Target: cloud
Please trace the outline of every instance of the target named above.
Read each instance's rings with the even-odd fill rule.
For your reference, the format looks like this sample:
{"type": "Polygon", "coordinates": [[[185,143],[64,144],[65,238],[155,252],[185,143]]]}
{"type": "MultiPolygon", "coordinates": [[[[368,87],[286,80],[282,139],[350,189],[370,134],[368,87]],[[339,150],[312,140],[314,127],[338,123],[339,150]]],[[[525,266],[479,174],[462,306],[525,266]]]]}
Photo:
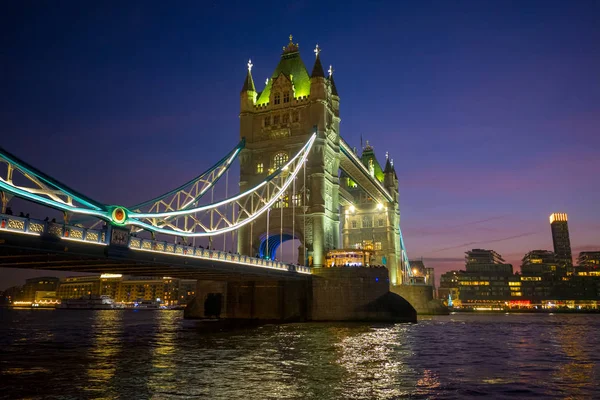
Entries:
{"type": "MultiPolygon", "coordinates": [[[[425,236],[446,234],[458,231],[459,229],[464,227],[482,224],[486,222],[493,221],[506,218],[510,214],[504,214],[506,215],[501,215],[469,222],[448,226],[444,227],[444,226],[439,227],[439,226],[430,227],[414,228],[411,229],[411,237],[420,237],[425,236]]],[[[496,230],[489,228],[481,227],[478,229],[491,230],[496,230]]]]}
{"type": "Polygon", "coordinates": [[[533,235],[541,233],[539,231],[537,232],[529,232],[503,238],[486,240],[469,242],[454,246],[444,248],[431,251],[430,253],[436,253],[444,251],[449,250],[460,248],[464,248],[472,245],[479,244],[484,244],[500,242],[514,239],[533,235]]]}

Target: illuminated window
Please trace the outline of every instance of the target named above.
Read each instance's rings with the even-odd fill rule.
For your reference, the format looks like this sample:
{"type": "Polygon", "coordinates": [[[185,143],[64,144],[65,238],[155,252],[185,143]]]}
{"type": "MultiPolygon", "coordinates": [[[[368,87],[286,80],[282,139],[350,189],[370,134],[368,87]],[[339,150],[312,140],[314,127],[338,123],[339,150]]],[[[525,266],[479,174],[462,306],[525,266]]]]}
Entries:
{"type": "Polygon", "coordinates": [[[373,241],[371,240],[364,240],[363,243],[363,248],[366,250],[373,250],[373,241]]]}
{"type": "Polygon", "coordinates": [[[375,250],[380,250],[382,249],[382,245],[381,242],[375,242],[375,250]]]}
{"type": "Polygon", "coordinates": [[[288,103],[290,100],[290,95],[288,91],[286,91],[285,93],[284,91],[283,97],[283,101],[284,103],[288,103]]]}
{"type": "Polygon", "coordinates": [[[274,160],[273,164],[275,169],[282,167],[288,160],[288,155],[285,153],[279,153],[274,156],[274,160]]]}
{"type": "Polygon", "coordinates": [[[356,220],[352,220],[351,223],[351,228],[356,229],[357,227],[357,222],[356,220]]]}
{"type": "Polygon", "coordinates": [[[373,226],[373,220],[371,216],[363,216],[362,223],[362,227],[365,228],[372,228],[373,226]]]}
{"type": "Polygon", "coordinates": [[[264,169],[264,167],[263,163],[258,163],[256,168],[256,172],[259,173],[263,173],[264,169]]]}
{"type": "Polygon", "coordinates": [[[281,116],[277,115],[273,117],[273,124],[276,125],[280,123],[280,117],[281,116]]]}
{"type": "Polygon", "coordinates": [[[384,225],[384,219],[380,219],[382,218],[378,219],[378,227],[383,227],[384,225]]]}
{"type": "Polygon", "coordinates": [[[272,117],[268,116],[264,118],[264,124],[265,128],[266,126],[270,126],[271,122],[271,118],[272,117]]]}
{"type": "Polygon", "coordinates": [[[509,282],[509,286],[520,286],[521,284],[521,282],[509,282]]]}
{"type": "Polygon", "coordinates": [[[281,103],[281,100],[280,93],[275,93],[274,96],[274,104],[277,105],[281,103]]]}
{"type": "Polygon", "coordinates": [[[289,123],[289,114],[285,113],[287,114],[283,114],[282,119],[282,123],[286,124],[289,123]]]}
{"type": "Polygon", "coordinates": [[[293,206],[300,206],[301,204],[301,195],[299,194],[294,194],[292,197],[292,202],[293,206]]]}

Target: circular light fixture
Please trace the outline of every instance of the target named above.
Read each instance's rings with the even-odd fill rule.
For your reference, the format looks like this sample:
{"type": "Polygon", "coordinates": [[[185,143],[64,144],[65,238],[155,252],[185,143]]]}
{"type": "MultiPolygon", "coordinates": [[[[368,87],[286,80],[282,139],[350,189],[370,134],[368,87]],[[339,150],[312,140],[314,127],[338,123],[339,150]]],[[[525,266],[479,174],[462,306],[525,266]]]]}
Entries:
{"type": "Polygon", "coordinates": [[[120,207],[116,207],[112,212],[112,218],[115,223],[120,224],[124,224],[127,218],[127,215],[126,210],[120,207]]]}

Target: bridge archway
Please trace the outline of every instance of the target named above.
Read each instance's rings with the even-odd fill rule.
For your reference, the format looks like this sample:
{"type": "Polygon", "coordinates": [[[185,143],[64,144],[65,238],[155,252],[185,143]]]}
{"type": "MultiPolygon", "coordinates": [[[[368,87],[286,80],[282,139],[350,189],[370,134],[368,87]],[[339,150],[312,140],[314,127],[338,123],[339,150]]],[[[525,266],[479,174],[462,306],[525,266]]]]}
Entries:
{"type": "Polygon", "coordinates": [[[268,239],[266,233],[259,235],[257,246],[257,255],[262,258],[277,259],[279,260],[293,263],[302,262],[304,258],[302,253],[303,249],[302,242],[302,236],[298,233],[295,234],[290,231],[282,231],[284,232],[269,233],[268,239]],[[285,248],[286,254],[282,257],[281,251],[285,248]],[[282,247],[283,243],[287,244],[282,247]],[[279,252],[279,258],[277,256],[279,252]]]}

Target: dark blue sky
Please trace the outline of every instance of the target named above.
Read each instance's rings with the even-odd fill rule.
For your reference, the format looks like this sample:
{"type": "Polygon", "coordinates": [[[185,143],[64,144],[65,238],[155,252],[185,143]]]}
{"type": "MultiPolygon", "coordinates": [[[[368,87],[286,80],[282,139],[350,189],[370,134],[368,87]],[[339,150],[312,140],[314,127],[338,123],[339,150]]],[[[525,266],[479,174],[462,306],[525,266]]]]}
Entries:
{"type": "Polygon", "coordinates": [[[203,171],[238,143],[239,94],[249,57],[259,91],[277,64],[281,49],[292,32],[310,72],[314,59],[313,48],[318,41],[324,65],[333,64],[341,100],[341,135],[358,147],[361,134],[372,143],[381,159],[387,149],[395,161],[400,183],[402,226],[410,257],[423,257],[440,270],[461,267],[463,252],[473,247],[494,248],[515,264],[528,249],[552,247],[548,217],[552,211],[568,212],[574,251],[600,247],[600,1],[571,1],[495,1],[343,2],[186,2],[115,1],[97,2],[24,1],[4,4],[0,16],[0,144],[51,175],[95,199],[109,203],[130,204],[151,197],[203,171]]]}

